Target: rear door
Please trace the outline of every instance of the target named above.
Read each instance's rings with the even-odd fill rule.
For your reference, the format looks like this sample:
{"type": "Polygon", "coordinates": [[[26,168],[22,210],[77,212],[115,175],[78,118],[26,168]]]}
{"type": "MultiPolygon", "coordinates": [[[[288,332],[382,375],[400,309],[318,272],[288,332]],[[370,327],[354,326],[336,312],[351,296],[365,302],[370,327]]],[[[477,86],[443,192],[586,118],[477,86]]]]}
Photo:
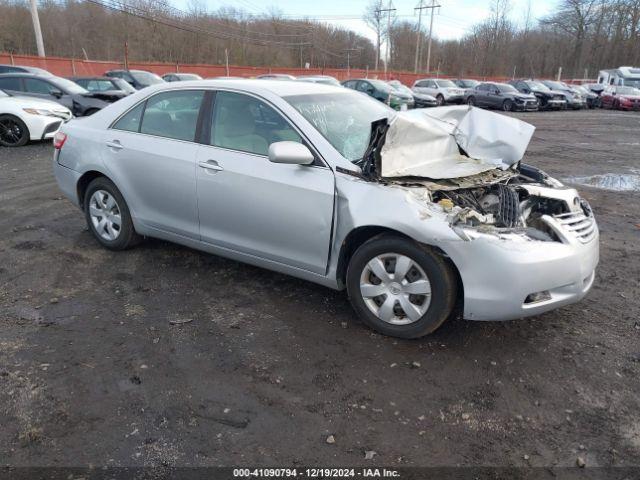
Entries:
{"type": "Polygon", "coordinates": [[[292,165],[271,163],[267,157],[269,144],[280,141],[290,141],[306,143],[301,134],[282,113],[262,99],[245,93],[217,91],[208,128],[203,127],[205,145],[198,151],[197,185],[201,240],[219,247],[321,274],[326,273],[333,214],[334,190],[334,173],[319,159],[314,165],[292,165]]]}
{"type": "Polygon", "coordinates": [[[195,141],[200,111],[206,93],[202,90],[175,90],[157,93],[130,110],[113,124],[104,136],[102,148],[104,162],[112,178],[123,194],[135,218],[151,228],[195,239],[200,238],[197,211],[195,167],[198,147],[195,141]]]}
{"type": "Polygon", "coordinates": [[[483,83],[483,84],[478,85],[475,91],[476,99],[476,105],[482,107],[486,107],[488,99],[487,100],[488,89],[488,85],[483,83]]]}

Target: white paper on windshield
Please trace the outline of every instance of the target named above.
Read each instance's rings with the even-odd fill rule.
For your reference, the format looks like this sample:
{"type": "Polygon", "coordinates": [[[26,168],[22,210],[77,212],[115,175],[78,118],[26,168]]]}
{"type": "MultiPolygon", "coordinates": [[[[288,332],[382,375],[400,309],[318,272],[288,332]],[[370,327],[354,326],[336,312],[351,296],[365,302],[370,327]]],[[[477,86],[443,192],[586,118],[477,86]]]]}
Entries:
{"type": "Polygon", "coordinates": [[[387,132],[385,143],[381,151],[381,177],[392,177],[415,176],[437,179],[455,178],[473,175],[496,168],[505,169],[522,159],[535,129],[532,125],[507,116],[468,106],[454,106],[428,109],[418,109],[398,113],[394,118],[387,132]],[[468,156],[461,154],[461,148],[468,156]]]}

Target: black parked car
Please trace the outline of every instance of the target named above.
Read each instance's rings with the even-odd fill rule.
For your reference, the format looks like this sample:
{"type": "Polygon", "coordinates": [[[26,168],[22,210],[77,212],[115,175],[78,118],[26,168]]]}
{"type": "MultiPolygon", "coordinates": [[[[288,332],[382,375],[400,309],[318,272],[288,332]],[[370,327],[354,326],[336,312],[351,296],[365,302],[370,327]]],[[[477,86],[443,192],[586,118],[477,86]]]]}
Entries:
{"type": "Polygon", "coordinates": [[[90,92],[97,96],[107,101],[111,101],[119,99],[136,92],[136,91],[132,86],[122,79],[106,77],[70,77],[69,79],[90,92]]]}
{"type": "Polygon", "coordinates": [[[582,85],[572,85],[572,88],[578,92],[586,99],[587,107],[592,109],[600,107],[600,95],[594,92],[582,85]]]}
{"type": "Polygon", "coordinates": [[[54,76],[45,76],[22,73],[0,74],[0,88],[12,95],[27,96],[55,101],[67,107],[76,116],[89,116],[109,104],[102,99],[98,98],[84,88],[69,80],[54,76]]]}
{"type": "Polygon", "coordinates": [[[500,109],[506,111],[538,111],[538,102],[535,95],[521,93],[516,88],[511,85],[503,83],[493,83],[485,82],[477,85],[466,97],[467,104],[480,107],[500,109]]]}
{"type": "Polygon", "coordinates": [[[564,82],[548,80],[542,80],[542,83],[552,90],[561,92],[564,95],[567,102],[567,106],[575,110],[581,109],[587,107],[587,102],[583,95],[564,82]]]}
{"type": "Polygon", "coordinates": [[[515,80],[508,83],[516,88],[519,92],[527,94],[533,94],[538,100],[539,108],[545,110],[558,110],[567,108],[567,103],[565,95],[561,92],[552,90],[542,83],[535,80],[515,80]]]}
{"type": "Polygon", "coordinates": [[[163,74],[162,79],[166,82],[187,81],[198,80],[202,80],[202,77],[200,75],[187,73],[168,73],[164,75],[163,74]]]}
{"type": "Polygon", "coordinates": [[[164,79],[153,73],[141,70],[113,70],[105,72],[105,76],[115,78],[120,78],[124,80],[137,90],[139,90],[154,84],[164,83],[164,79]]]}
{"type": "Polygon", "coordinates": [[[36,67],[2,64],[0,67],[0,74],[9,73],[29,73],[46,76],[52,76],[52,74],[46,70],[36,67]]]}

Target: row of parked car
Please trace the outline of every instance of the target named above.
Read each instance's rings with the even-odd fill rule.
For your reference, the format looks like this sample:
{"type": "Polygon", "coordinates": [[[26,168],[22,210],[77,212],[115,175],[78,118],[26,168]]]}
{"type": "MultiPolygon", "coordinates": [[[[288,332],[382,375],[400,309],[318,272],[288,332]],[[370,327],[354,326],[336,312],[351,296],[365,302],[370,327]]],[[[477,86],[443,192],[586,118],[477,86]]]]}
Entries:
{"type": "Polygon", "coordinates": [[[355,79],[342,82],[344,86],[361,91],[398,109],[437,106],[448,104],[466,104],[479,107],[498,109],[506,111],[527,111],[596,108],[610,108],[626,110],[640,110],[640,90],[632,87],[620,86],[609,86],[598,84],[570,85],[559,81],[526,79],[514,80],[507,83],[485,82],[469,79],[455,79],[418,79],[410,89],[397,81],[384,82],[380,80],[364,79],[355,79]]]}
{"type": "MultiPolygon", "coordinates": [[[[569,85],[563,82],[546,80],[515,80],[508,83],[485,82],[469,79],[454,80],[434,78],[419,79],[409,88],[397,80],[387,81],[366,78],[350,79],[341,83],[333,77],[325,75],[294,76],[285,74],[263,74],[255,78],[309,82],[341,86],[362,92],[398,110],[440,106],[447,104],[464,104],[507,111],[525,111],[594,108],[600,107],[633,110],[640,110],[640,90],[631,87],[607,86],[601,84],[569,85]]],[[[53,75],[45,70],[33,67],[8,65],[0,65],[0,146],[20,146],[31,140],[51,138],[64,120],[76,116],[87,116],[136,91],[158,83],[197,80],[203,79],[199,75],[188,73],[168,73],[162,76],[142,70],[111,70],[100,76],[62,78],[53,75]]],[[[243,77],[215,77],[235,80],[243,77]]]]}

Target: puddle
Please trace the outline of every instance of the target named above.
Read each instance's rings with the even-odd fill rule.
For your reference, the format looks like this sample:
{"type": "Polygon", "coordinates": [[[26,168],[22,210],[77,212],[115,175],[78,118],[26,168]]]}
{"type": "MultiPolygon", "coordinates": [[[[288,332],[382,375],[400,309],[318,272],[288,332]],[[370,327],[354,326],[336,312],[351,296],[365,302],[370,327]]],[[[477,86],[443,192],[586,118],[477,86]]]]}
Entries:
{"type": "Polygon", "coordinates": [[[640,175],[630,174],[601,174],[603,175],[598,175],[579,177],[569,177],[565,179],[566,182],[615,191],[640,191],[640,175]]]}

